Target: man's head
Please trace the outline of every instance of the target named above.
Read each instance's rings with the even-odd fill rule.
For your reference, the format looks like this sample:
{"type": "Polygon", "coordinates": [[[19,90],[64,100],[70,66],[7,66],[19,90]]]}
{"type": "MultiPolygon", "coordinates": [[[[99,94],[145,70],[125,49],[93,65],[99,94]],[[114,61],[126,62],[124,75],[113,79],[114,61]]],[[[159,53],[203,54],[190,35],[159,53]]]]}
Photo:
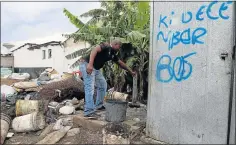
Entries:
{"type": "Polygon", "coordinates": [[[115,50],[118,51],[120,48],[122,44],[121,41],[117,40],[113,40],[111,43],[111,47],[115,50]]]}

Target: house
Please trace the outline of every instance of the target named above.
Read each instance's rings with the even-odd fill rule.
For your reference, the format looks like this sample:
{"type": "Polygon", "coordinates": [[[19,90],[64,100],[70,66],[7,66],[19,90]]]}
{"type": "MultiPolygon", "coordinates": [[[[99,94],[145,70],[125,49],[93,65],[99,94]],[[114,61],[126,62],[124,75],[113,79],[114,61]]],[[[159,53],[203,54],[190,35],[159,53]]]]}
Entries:
{"type": "Polygon", "coordinates": [[[14,45],[5,43],[2,44],[1,42],[1,69],[3,68],[5,69],[10,68],[8,69],[13,69],[14,67],[14,58],[10,50],[10,48],[14,47],[14,45]]]}
{"type": "Polygon", "coordinates": [[[12,51],[14,58],[14,71],[17,72],[21,73],[25,72],[30,73],[32,78],[35,78],[39,76],[39,74],[47,68],[54,68],[57,72],[61,73],[66,72],[68,71],[68,67],[76,61],[75,59],[69,60],[65,57],[67,55],[71,53],[80,49],[83,49],[89,46],[89,44],[85,42],[79,41],[75,43],[72,38],[70,38],[64,41],[51,41],[44,43],[37,44],[35,43],[25,43],[25,44],[13,49],[12,51]]]}

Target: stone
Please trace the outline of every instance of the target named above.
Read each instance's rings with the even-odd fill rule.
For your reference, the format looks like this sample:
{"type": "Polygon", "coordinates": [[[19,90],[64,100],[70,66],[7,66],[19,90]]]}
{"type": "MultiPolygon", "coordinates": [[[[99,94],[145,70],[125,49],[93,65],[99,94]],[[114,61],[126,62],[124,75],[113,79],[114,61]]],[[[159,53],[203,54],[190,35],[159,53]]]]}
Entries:
{"type": "Polygon", "coordinates": [[[132,119],[136,122],[140,122],[140,119],[138,118],[134,118],[132,119]]]}
{"type": "Polygon", "coordinates": [[[37,144],[53,144],[57,143],[60,139],[64,137],[66,134],[71,128],[71,126],[66,126],[57,131],[55,131],[49,134],[42,140],[36,143],[37,144]]]}
{"type": "Polygon", "coordinates": [[[67,118],[62,118],[58,119],[53,128],[54,131],[59,130],[65,126],[73,126],[73,118],[71,117],[65,117],[67,118]]]}
{"type": "Polygon", "coordinates": [[[9,138],[11,138],[14,134],[15,133],[9,132],[8,132],[6,137],[9,138]]]}
{"type": "Polygon", "coordinates": [[[68,115],[75,113],[75,108],[72,106],[65,106],[61,108],[60,107],[59,111],[61,114],[68,115]]]}
{"type": "Polygon", "coordinates": [[[67,136],[74,136],[80,133],[80,128],[74,128],[72,129],[67,132],[67,136]]]}
{"type": "Polygon", "coordinates": [[[75,105],[80,103],[80,101],[76,98],[74,97],[71,101],[72,104],[75,105]]]}
{"type": "Polygon", "coordinates": [[[62,119],[58,119],[60,120],[57,120],[53,128],[54,131],[59,130],[63,127],[62,119]]]}

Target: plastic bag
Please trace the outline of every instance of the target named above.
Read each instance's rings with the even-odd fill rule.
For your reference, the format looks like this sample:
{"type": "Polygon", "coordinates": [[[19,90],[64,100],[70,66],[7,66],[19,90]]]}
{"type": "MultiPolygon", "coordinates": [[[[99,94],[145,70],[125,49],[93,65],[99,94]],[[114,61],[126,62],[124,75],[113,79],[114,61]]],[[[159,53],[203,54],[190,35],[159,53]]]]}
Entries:
{"type": "Polygon", "coordinates": [[[9,76],[10,79],[23,80],[28,80],[30,78],[30,74],[26,73],[11,73],[13,74],[9,76]]]}
{"type": "Polygon", "coordinates": [[[1,101],[6,101],[7,98],[13,96],[16,92],[16,91],[13,87],[5,85],[1,85],[1,101]]]}

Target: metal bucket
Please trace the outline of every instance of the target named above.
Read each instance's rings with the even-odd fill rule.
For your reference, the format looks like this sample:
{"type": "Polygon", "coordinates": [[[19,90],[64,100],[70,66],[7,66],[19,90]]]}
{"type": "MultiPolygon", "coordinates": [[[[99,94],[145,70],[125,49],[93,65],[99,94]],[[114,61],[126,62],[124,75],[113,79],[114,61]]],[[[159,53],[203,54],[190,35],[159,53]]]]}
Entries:
{"type": "Polygon", "coordinates": [[[12,124],[12,129],[13,127],[14,131],[19,132],[23,132],[36,131],[40,130],[44,128],[46,124],[44,115],[42,114],[44,113],[37,112],[33,112],[33,113],[26,115],[17,117],[13,119],[12,124]]]}
{"type": "Polygon", "coordinates": [[[11,121],[11,120],[10,116],[7,115],[3,113],[1,113],[1,144],[3,144],[7,135],[11,121]]]}
{"type": "Polygon", "coordinates": [[[128,102],[113,100],[107,100],[105,104],[106,111],[105,116],[105,120],[109,122],[121,122],[125,120],[126,118],[126,114],[128,103],[128,102]]]}
{"type": "Polygon", "coordinates": [[[105,99],[106,100],[114,100],[127,101],[128,99],[128,94],[118,92],[114,91],[110,91],[110,93],[109,91],[105,99]]]}
{"type": "Polygon", "coordinates": [[[16,116],[20,116],[29,114],[35,112],[43,111],[44,109],[43,105],[44,105],[42,101],[38,100],[17,100],[16,105],[16,116]]]}

